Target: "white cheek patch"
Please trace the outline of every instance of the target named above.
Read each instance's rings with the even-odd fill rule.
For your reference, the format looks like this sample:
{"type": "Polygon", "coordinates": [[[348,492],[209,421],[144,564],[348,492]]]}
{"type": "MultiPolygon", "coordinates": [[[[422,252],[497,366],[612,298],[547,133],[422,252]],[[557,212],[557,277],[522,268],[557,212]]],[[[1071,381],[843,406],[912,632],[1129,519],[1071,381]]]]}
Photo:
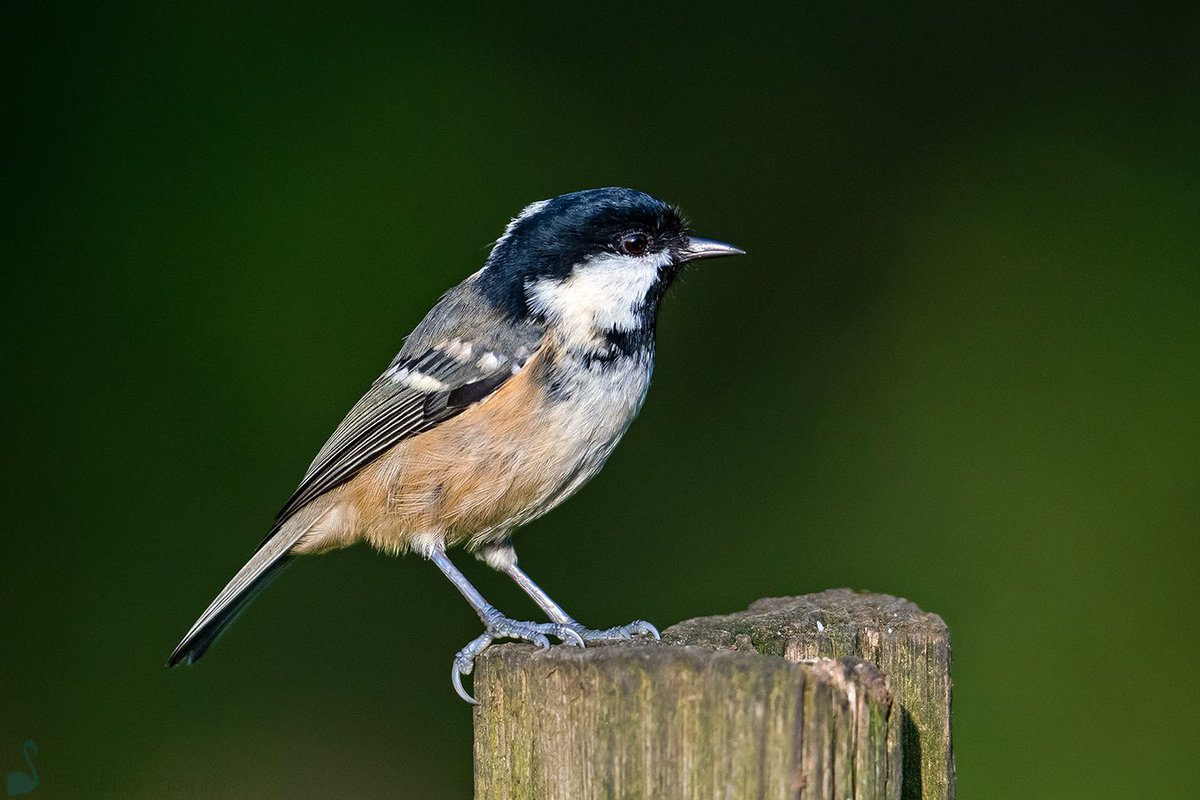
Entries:
{"type": "Polygon", "coordinates": [[[563,279],[541,278],[527,285],[527,293],[532,309],[553,319],[572,337],[593,338],[596,333],[612,330],[634,330],[642,324],[640,314],[647,295],[660,277],[660,269],[671,262],[670,252],[663,252],[640,257],[610,254],[596,257],[576,266],[571,274],[563,279]]]}

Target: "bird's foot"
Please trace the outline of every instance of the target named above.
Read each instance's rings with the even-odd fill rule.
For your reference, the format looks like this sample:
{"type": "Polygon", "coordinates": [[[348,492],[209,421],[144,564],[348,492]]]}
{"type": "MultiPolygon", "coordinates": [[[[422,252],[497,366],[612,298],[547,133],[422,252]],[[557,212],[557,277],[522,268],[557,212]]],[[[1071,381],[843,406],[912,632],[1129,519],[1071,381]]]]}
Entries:
{"type": "Polygon", "coordinates": [[[656,641],[661,638],[659,632],[655,626],[648,622],[641,620],[635,620],[629,624],[602,630],[586,628],[577,622],[572,622],[569,626],[581,639],[587,642],[628,640],[638,635],[651,635],[656,641]]]}
{"type": "Polygon", "coordinates": [[[472,673],[475,658],[497,639],[513,639],[533,644],[544,650],[550,647],[549,636],[553,636],[564,642],[583,648],[585,637],[572,626],[555,623],[541,623],[513,620],[497,612],[486,615],[484,632],[456,654],[452,668],[452,683],[458,695],[470,704],[478,703],[463,687],[462,677],[472,673]]]}

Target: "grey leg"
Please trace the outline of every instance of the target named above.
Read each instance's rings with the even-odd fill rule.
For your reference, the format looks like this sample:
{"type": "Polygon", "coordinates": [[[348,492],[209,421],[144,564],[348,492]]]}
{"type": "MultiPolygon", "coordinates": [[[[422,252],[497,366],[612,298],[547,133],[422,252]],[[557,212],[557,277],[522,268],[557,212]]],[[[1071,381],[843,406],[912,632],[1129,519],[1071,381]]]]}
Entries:
{"type": "Polygon", "coordinates": [[[556,621],[551,623],[535,623],[510,619],[485,600],[479,592],[451,562],[442,548],[438,548],[429,557],[460,592],[479,616],[485,627],[485,631],[456,654],[452,668],[452,682],[456,691],[463,699],[472,704],[477,702],[463,689],[462,676],[472,673],[474,659],[496,639],[511,638],[529,642],[546,650],[550,645],[547,635],[552,635],[565,642],[569,640],[581,647],[585,645],[582,636],[570,625],[556,621]]]}
{"type": "Polygon", "coordinates": [[[603,630],[589,629],[574,620],[527,575],[517,564],[517,557],[511,543],[505,542],[488,546],[481,550],[481,557],[490,565],[508,575],[554,622],[572,629],[585,641],[604,641],[629,639],[638,634],[650,634],[656,639],[660,638],[658,630],[648,622],[639,619],[626,625],[603,630]]]}

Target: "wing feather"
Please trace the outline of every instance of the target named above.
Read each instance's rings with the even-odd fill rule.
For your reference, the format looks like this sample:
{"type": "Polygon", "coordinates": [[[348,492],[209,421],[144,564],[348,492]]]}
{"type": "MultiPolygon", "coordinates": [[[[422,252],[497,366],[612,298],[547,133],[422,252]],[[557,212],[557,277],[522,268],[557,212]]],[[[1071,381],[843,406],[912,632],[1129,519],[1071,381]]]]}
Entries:
{"type": "Polygon", "coordinates": [[[390,376],[400,371],[394,366],[377,380],[369,391],[354,407],[319,453],[299,486],[275,519],[277,526],[320,495],[351,479],[382,454],[402,440],[419,434],[459,414],[471,405],[484,399],[505,383],[519,368],[520,362],[509,360],[499,368],[485,371],[476,367],[468,368],[453,359],[422,357],[407,368],[444,386],[435,391],[421,391],[397,382],[390,376]]]}
{"type": "Polygon", "coordinates": [[[478,274],[446,294],[412,333],[398,355],[351,410],[318,453],[301,482],[277,516],[274,531],[313,499],[349,480],[401,440],[415,436],[451,418],[492,394],[525,364],[541,344],[542,324],[501,317],[473,287],[478,274]]]}

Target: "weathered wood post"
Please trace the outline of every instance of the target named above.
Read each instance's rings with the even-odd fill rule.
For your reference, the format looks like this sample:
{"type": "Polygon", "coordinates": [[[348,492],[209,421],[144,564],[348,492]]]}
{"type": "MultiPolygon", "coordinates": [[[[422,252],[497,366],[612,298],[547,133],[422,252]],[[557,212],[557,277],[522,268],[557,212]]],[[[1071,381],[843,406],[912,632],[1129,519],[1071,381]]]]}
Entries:
{"type": "Polygon", "coordinates": [[[955,791],[950,732],[949,638],[943,621],[902,599],[841,589],[808,596],[759,600],[743,613],[686,620],[664,631],[662,643],[636,642],[586,648],[555,647],[544,653],[524,645],[503,645],[487,651],[477,663],[475,727],[476,800],[643,798],[816,798],[868,800],[952,800],[955,791]]]}

